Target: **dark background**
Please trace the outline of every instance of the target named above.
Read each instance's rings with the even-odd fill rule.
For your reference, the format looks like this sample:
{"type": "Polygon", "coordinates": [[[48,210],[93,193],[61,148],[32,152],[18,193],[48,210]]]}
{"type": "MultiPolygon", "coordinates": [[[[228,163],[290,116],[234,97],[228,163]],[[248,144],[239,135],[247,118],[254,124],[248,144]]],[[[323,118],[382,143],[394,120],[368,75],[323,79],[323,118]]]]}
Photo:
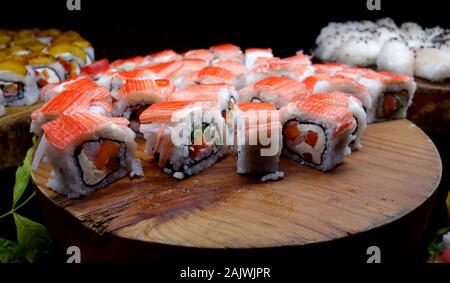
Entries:
{"type": "Polygon", "coordinates": [[[448,13],[443,1],[430,0],[422,1],[405,1],[381,0],[381,11],[369,11],[366,6],[366,0],[342,0],[328,1],[312,0],[304,1],[300,0],[238,1],[206,1],[186,0],[182,1],[126,0],[105,1],[81,0],[81,11],[67,11],[66,0],[43,1],[3,0],[1,6],[0,27],[16,29],[35,27],[47,28],[54,27],[64,30],[73,29],[78,31],[94,45],[98,58],[106,57],[114,59],[148,54],[163,49],[172,48],[179,52],[194,48],[204,48],[217,43],[231,42],[244,48],[251,47],[271,47],[277,56],[288,56],[300,49],[310,50],[314,45],[314,41],[321,28],[331,21],[361,20],[366,19],[375,20],[382,17],[392,17],[398,24],[405,21],[415,21],[424,26],[431,27],[438,25],[450,28],[448,13]]]}
{"type": "MultiPolygon", "coordinates": [[[[444,1],[429,0],[415,1],[405,1],[381,0],[381,11],[367,11],[366,0],[346,1],[342,0],[328,1],[309,0],[308,2],[299,0],[289,1],[192,1],[149,1],[141,0],[103,1],[81,0],[82,11],[67,11],[66,0],[46,1],[41,0],[29,1],[20,1],[2,0],[0,7],[0,28],[16,29],[37,27],[42,28],[58,28],[64,30],[74,29],[94,45],[97,59],[106,57],[111,60],[139,55],[145,55],[171,47],[180,53],[194,48],[206,48],[215,44],[230,42],[245,48],[252,47],[272,47],[276,56],[282,57],[292,55],[298,50],[310,51],[314,46],[314,41],[321,28],[331,21],[361,20],[365,19],[374,20],[384,17],[391,17],[399,24],[406,21],[415,21],[425,27],[432,27],[439,25],[445,28],[450,28],[450,17],[444,1]]],[[[406,260],[417,262],[427,261],[426,248],[436,230],[446,225],[447,219],[444,200],[449,187],[448,173],[450,152],[448,146],[450,139],[448,134],[427,132],[440,151],[444,166],[443,177],[429,227],[418,247],[406,260]]],[[[0,191],[0,213],[9,210],[15,167],[0,173],[0,179],[3,185],[0,191]]],[[[1,237],[15,239],[12,218],[0,223],[1,237]]],[[[41,222],[40,210],[35,202],[23,210],[25,216],[41,222]]]]}

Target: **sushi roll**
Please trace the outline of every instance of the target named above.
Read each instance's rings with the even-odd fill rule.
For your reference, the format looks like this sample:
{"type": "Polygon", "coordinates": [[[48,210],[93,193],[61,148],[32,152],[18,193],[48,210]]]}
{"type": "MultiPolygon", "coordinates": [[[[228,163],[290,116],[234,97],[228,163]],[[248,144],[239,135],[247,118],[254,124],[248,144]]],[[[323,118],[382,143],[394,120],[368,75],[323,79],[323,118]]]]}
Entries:
{"type": "Polygon", "coordinates": [[[182,101],[186,100],[197,101],[209,104],[217,107],[223,112],[234,109],[234,106],[239,100],[238,94],[232,86],[225,84],[196,84],[183,89],[175,91],[168,99],[168,101],[182,101]]]}
{"type": "Polygon", "coordinates": [[[169,80],[156,80],[134,79],[128,79],[123,84],[112,90],[111,94],[115,101],[111,115],[115,117],[124,117],[130,120],[130,126],[135,132],[139,133],[139,115],[149,106],[155,103],[166,101],[171,94],[175,91],[175,87],[169,80]]]}
{"type": "Polygon", "coordinates": [[[333,93],[314,94],[311,99],[323,101],[325,103],[330,103],[334,105],[346,107],[350,110],[355,120],[356,124],[356,128],[352,134],[354,138],[350,144],[351,149],[354,150],[360,149],[362,147],[361,142],[361,138],[363,134],[367,127],[367,115],[360,100],[354,97],[341,92],[335,92],[333,93]]]}
{"type": "Polygon", "coordinates": [[[269,77],[247,86],[239,91],[240,102],[262,102],[275,104],[278,109],[289,103],[302,100],[309,96],[311,93],[303,83],[284,77],[269,77]]]}
{"type": "Polygon", "coordinates": [[[211,66],[207,66],[199,71],[192,74],[186,78],[183,82],[184,87],[191,85],[198,84],[216,84],[221,83],[231,85],[237,88],[242,88],[245,84],[245,80],[239,81],[237,77],[231,72],[226,69],[219,67],[211,66]]]}
{"type": "Polygon", "coordinates": [[[188,77],[197,72],[208,66],[208,65],[207,61],[200,59],[183,59],[182,61],[181,59],[182,65],[183,66],[176,71],[168,76],[169,79],[174,83],[177,88],[183,88],[187,85],[186,81],[188,77]]]}
{"type": "Polygon", "coordinates": [[[76,45],[68,43],[58,43],[48,47],[47,53],[54,57],[64,66],[65,70],[65,78],[80,74],[80,68],[86,65],[86,54],[84,50],[80,47],[76,45]]]}
{"type": "Polygon", "coordinates": [[[272,49],[268,48],[267,49],[259,48],[250,48],[245,50],[245,65],[247,69],[248,70],[252,70],[255,62],[258,58],[272,58],[274,57],[272,51],[272,49]]]}
{"type": "Polygon", "coordinates": [[[232,59],[216,59],[211,62],[211,66],[219,67],[227,70],[233,74],[236,78],[236,81],[240,83],[238,83],[238,87],[241,88],[247,81],[247,71],[245,66],[240,60],[232,59]]]}
{"type": "Polygon", "coordinates": [[[229,147],[225,145],[225,139],[229,138],[229,133],[224,120],[218,108],[211,108],[199,102],[187,101],[172,101],[153,104],[141,114],[140,119],[141,125],[140,130],[146,140],[145,152],[150,155],[155,156],[158,166],[166,173],[178,179],[197,174],[211,166],[221,157],[229,151],[229,147]]]}
{"type": "Polygon", "coordinates": [[[9,59],[1,60],[0,58],[0,94],[3,98],[5,105],[11,105],[15,106],[20,105],[30,105],[35,103],[39,97],[39,93],[34,72],[30,67],[26,66],[24,61],[15,59],[9,59]]]}
{"type": "Polygon", "coordinates": [[[417,87],[412,77],[385,72],[384,71],[378,72],[367,70],[358,82],[366,87],[373,103],[371,107],[366,108],[367,114],[367,122],[369,123],[387,120],[398,119],[406,117],[407,110],[412,103],[415,91],[417,87]]]}
{"type": "Polygon", "coordinates": [[[94,49],[89,41],[80,38],[70,42],[74,45],[79,47],[83,49],[86,55],[85,58],[85,65],[89,65],[93,63],[95,60],[95,54],[94,49]]]}
{"type": "Polygon", "coordinates": [[[196,50],[191,50],[186,52],[183,54],[183,58],[186,59],[202,60],[208,65],[213,59],[214,61],[215,56],[210,50],[204,49],[194,49],[196,50]]]}
{"type": "Polygon", "coordinates": [[[354,79],[350,77],[346,76],[340,74],[332,75],[319,74],[314,76],[309,77],[303,82],[311,93],[331,93],[337,91],[342,92],[360,99],[366,109],[372,108],[372,99],[368,92],[368,90],[365,86],[354,79]]]}
{"type": "Polygon", "coordinates": [[[173,61],[178,61],[184,58],[183,57],[183,56],[177,53],[173,50],[172,49],[168,49],[166,50],[165,50],[148,55],[144,58],[144,65],[150,63],[161,63],[173,61]]]}
{"type": "Polygon", "coordinates": [[[237,142],[235,149],[235,153],[237,173],[242,174],[259,174],[263,176],[261,180],[276,179],[284,175],[279,169],[279,163],[282,147],[282,141],[281,128],[278,111],[276,109],[275,105],[267,103],[261,103],[241,102],[236,105],[236,120],[237,142]]]}
{"type": "Polygon", "coordinates": [[[314,95],[306,100],[289,104],[280,109],[280,119],[283,126],[283,155],[297,162],[313,167],[322,171],[328,171],[343,162],[345,155],[352,153],[349,144],[354,138],[352,134],[356,128],[356,123],[349,108],[323,101],[323,98],[314,95]]]}
{"type": "Polygon", "coordinates": [[[44,134],[37,151],[33,165],[35,169],[39,164],[41,156],[46,155],[53,169],[47,185],[54,190],[71,198],[75,198],[88,195],[99,189],[104,187],[127,175],[134,176],[143,176],[143,171],[139,160],[133,154],[137,146],[134,132],[127,127],[126,119],[109,118],[99,115],[86,112],[78,112],[69,116],[63,115],[57,119],[48,123],[43,126],[44,134]]]}
{"type": "Polygon", "coordinates": [[[214,54],[216,59],[235,59],[244,62],[244,55],[242,51],[238,46],[231,44],[219,44],[221,45],[217,45],[210,47],[210,51],[214,54]]]}
{"type": "Polygon", "coordinates": [[[54,57],[46,55],[38,55],[38,56],[28,59],[28,64],[34,71],[36,78],[37,83],[40,88],[44,87],[45,85],[50,84],[58,83],[64,80],[65,76],[65,70],[62,64],[57,61],[54,57]]]}
{"type": "Polygon", "coordinates": [[[56,85],[47,85],[43,90],[52,87],[55,95],[40,108],[31,113],[32,122],[31,122],[30,131],[38,135],[42,135],[42,125],[57,118],[62,114],[69,115],[76,112],[91,112],[101,114],[109,117],[112,110],[113,101],[110,92],[105,88],[96,84],[96,83],[88,78],[81,77],[56,85]]]}

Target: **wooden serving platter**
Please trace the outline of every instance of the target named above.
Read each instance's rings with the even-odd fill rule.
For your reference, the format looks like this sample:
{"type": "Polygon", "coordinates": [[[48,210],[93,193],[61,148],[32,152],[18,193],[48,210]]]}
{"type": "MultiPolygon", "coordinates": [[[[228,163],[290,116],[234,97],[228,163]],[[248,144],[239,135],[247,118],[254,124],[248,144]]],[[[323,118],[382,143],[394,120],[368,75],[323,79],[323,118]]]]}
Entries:
{"type": "Polygon", "coordinates": [[[58,207],[72,215],[85,227],[102,236],[110,234],[133,240],[180,246],[208,248],[251,248],[302,245],[333,240],[362,232],[384,225],[400,218],[418,207],[432,195],[441,178],[441,163],[439,155],[431,140],[417,127],[406,119],[384,123],[370,124],[363,138],[363,148],[345,159],[344,163],[328,173],[323,173],[283,158],[280,165],[286,175],[283,179],[275,182],[262,183],[253,177],[236,175],[233,156],[228,156],[201,174],[182,180],[177,180],[161,172],[148,156],[143,155],[141,142],[136,155],[142,160],[145,174],[143,178],[123,179],[82,199],[69,199],[49,189],[46,185],[51,169],[48,164],[43,163],[32,174],[33,179],[44,196],[58,207]]]}

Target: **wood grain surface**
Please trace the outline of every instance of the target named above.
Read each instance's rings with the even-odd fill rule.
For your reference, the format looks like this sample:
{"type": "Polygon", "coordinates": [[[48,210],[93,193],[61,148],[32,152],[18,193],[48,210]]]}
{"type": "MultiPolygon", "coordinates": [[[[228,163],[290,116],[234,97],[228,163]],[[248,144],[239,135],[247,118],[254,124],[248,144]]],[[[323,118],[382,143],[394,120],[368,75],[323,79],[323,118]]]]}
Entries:
{"type": "Polygon", "coordinates": [[[438,185],[441,177],[441,163],[439,155],[433,143],[419,128],[407,120],[370,124],[363,138],[363,148],[346,158],[345,162],[330,172],[323,173],[283,158],[280,165],[286,176],[281,181],[261,183],[255,177],[236,175],[233,156],[227,156],[209,169],[196,176],[183,180],[176,180],[160,171],[151,158],[144,155],[141,142],[136,155],[143,161],[145,177],[132,179],[125,178],[82,199],[69,199],[47,188],[46,183],[52,167],[44,163],[31,174],[43,196],[70,214],[87,229],[102,237],[112,235],[129,240],[139,240],[144,242],[188,247],[209,248],[240,248],[297,246],[334,240],[368,231],[400,219],[414,210],[430,198],[438,185]]]}

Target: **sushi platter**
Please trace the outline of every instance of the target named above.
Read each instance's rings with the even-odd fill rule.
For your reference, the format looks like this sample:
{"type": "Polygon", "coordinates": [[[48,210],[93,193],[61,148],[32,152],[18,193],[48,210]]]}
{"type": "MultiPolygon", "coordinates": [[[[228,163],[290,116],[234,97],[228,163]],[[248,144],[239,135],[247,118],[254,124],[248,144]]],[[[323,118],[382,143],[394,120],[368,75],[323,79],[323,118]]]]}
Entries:
{"type": "MultiPolygon", "coordinates": [[[[441,164],[438,152],[427,136],[410,122],[405,119],[383,123],[370,124],[362,141],[364,147],[347,158],[345,162],[329,173],[324,173],[283,158],[279,167],[287,174],[284,178],[275,182],[260,182],[258,178],[236,174],[232,156],[227,156],[208,170],[184,180],[177,180],[164,173],[155,165],[154,160],[143,152],[143,141],[140,140],[136,155],[142,162],[145,178],[118,181],[83,199],[69,199],[46,186],[52,168],[43,162],[32,176],[40,191],[44,208],[52,234],[64,245],[82,245],[82,241],[88,241],[89,249],[93,251],[89,259],[94,261],[120,247],[117,242],[128,248],[127,239],[136,242],[139,247],[125,253],[132,257],[137,256],[145,245],[154,251],[162,249],[168,251],[175,246],[206,248],[249,248],[291,246],[300,246],[334,240],[369,231],[378,227],[392,223],[413,212],[433,196],[441,175],[441,164]]],[[[415,218],[413,227],[417,233],[423,229],[420,219],[415,218]]],[[[147,259],[152,258],[152,252],[147,252],[147,259]]]]}
{"type": "MultiPolygon", "coordinates": [[[[112,236],[122,239],[173,246],[207,248],[255,248],[305,245],[324,242],[366,232],[403,218],[430,201],[440,180],[441,166],[439,155],[433,144],[419,128],[404,118],[412,103],[417,86],[412,76],[335,63],[313,64],[310,56],[301,51],[288,58],[275,57],[270,48],[241,48],[229,43],[179,53],[169,49],[147,55],[113,61],[103,60],[93,62],[78,76],[72,76],[61,82],[47,84],[39,91],[46,104],[32,112],[30,131],[39,136],[32,162],[32,175],[47,205],[70,217],[79,226],[100,238],[112,236]]],[[[422,223],[413,228],[423,229],[422,223]]]]}

